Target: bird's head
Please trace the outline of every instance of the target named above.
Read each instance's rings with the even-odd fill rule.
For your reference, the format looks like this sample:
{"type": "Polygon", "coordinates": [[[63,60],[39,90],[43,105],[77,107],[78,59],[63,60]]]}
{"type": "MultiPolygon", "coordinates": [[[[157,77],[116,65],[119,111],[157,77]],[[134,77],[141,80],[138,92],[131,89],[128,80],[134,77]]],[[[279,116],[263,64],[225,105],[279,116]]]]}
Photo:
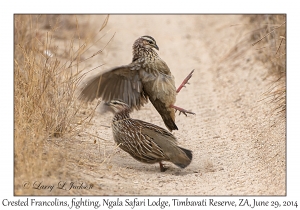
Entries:
{"type": "Polygon", "coordinates": [[[135,44],[136,46],[136,44],[146,48],[154,48],[158,50],[159,50],[159,47],[158,47],[154,38],[150,36],[146,35],[145,36],[141,36],[140,38],[136,40],[135,44]]]}
{"type": "Polygon", "coordinates": [[[111,101],[104,104],[112,108],[112,110],[116,113],[117,113],[121,112],[125,110],[130,110],[130,107],[124,102],[120,100],[111,100],[111,101]]]}

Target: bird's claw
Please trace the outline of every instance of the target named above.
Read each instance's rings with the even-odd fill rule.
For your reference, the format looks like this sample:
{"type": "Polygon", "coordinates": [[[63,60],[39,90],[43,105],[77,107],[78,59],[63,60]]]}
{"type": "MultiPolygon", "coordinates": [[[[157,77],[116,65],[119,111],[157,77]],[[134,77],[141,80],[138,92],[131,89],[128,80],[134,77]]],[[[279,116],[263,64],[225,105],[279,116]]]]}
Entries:
{"type": "Polygon", "coordinates": [[[194,70],[192,70],[190,74],[184,79],[181,85],[180,85],[176,91],[178,94],[182,88],[187,86],[184,85],[189,84],[188,82],[191,77],[192,77],[194,70]]]}
{"type": "Polygon", "coordinates": [[[181,108],[175,106],[171,106],[175,109],[175,114],[178,110],[179,111],[179,115],[181,115],[182,112],[186,117],[188,115],[186,114],[191,114],[195,115],[195,113],[191,112],[181,108]]]}

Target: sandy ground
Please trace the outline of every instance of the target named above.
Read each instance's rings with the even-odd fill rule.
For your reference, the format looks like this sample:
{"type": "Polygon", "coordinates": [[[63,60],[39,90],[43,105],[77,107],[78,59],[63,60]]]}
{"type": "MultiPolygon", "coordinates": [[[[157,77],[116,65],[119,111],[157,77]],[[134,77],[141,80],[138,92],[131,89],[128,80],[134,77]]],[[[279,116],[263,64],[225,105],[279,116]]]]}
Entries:
{"type": "MultiPolygon", "coordinates": [[[[116,147],[112,135],[110,124],[112,117],[111,113],[102,114],[97,113],[91,122],[91,126],[80,136],[68,144],[68,167],[71,174],[77,174],[79,180],[87,184],[93,184],[93,189],[68,191],[72,194],[107,195],[286,195],[286,162],[285,121],[281,121],[270,115],[271,105],[259,100],[264,98],[263,93],[267,91],[270,85],[270,81],[267,77],[267,70],[261,62],[256,59],[257,52],[251,48],[251,42],[247,41],[251,31],[245,18],[238,15],[207,15],[203,16],[195,15],[176,15],[172,16],[162,15],[151,16],[145,15],[128,15],[124,16],[112,15],[105,30],[108,34],[103,40],[102,47],[116,31],[115,37],[101,55],[101,60],[94,60],[90,64],[90,68],[106,63],[99,70],[130,63],[132,58],[132,44],[139,36],[150,35],[155,38],[160,49],[158,53],[163,60],[167,63],[175,78],[177,87],[191,70],[196,69],[189,85],[178,94],[176,105],[183,107],[196,113],[195,116],[176,115],[176,124],[180,130],[173,132],[178,139],[180,146],[193,150],[193,162],[185,169],[181,169],[168,162],[169,169],[165,172],[160,172],[158,164],[150,165],[140,163],[123,151],[116,147]]],[[[160,126],[165,127],[159,115],[149,102],[142,110],[133,112],[131,116],[160,126]]],[[[104,16],[91,19],[102,23],[104,16]]],[[[51,194],[59,193],[54,190],[51,194]]]]}

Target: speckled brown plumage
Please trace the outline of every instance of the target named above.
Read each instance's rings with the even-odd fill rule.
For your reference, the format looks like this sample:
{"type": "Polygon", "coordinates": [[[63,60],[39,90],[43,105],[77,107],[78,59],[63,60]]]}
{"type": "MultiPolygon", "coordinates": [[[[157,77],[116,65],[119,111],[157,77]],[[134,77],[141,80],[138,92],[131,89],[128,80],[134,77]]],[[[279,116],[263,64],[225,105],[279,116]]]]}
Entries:
{"type": "Polygon", "coordinates": [[[115,99],[118,99],[123,101],[131,107],[138,109],[150,100],[161,116],[166,126],[170,131],[178,129],[175,123],[175,112],[174,108],[179,110],[180,112],[194,114],[183,109],[173,106],[176,100],[176,91],[174,78],[165,62],[161,59],[153,48],[159,49],[154,39],[149,36],[142,36],[135,41],[133,45],[133,59],[131,64],[114,68],[106,72],[102,72],[88,80],[85,84],[79,97],[87,101],[91,101],[97,98],[101,97],[103,101],[108,102],[115,99]]]}
{"type": "Polygon", "coordinates": [[[186,167],[191,163],[192,157],[192,151],[182,148],[177,145],[177,141],[174,135],[162,128],[153,124],[148,123],[140,120],[130,118],[130,107],[126,104],[117,100],[113,100],[105,104],[112,108],[115,114],[115,115],[112,121],[112,126],[113,136],[115,141],[119,146],[123,150],[130,154],[134,158],[139,161],[145,163],[153,164],[154,163],[159,163],[161,171],[165,171],[167,169],[163,166],[162,161],[169,161],[182,168],[186,167]]]}

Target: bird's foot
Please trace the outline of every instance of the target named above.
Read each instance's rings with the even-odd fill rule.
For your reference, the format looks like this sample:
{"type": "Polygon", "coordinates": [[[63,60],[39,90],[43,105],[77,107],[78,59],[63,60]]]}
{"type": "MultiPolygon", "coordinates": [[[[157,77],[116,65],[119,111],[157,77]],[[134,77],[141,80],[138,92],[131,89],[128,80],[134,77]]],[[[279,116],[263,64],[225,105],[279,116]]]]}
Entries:
{"type": "Polygon", "coordinates": [[[179,107],[172,105],[170,107],[175,109],[175,113],[176,113],[178,109],[179,112],[179,116],[182,112],[186,117],[188,115],[186,114],[191,114],[195,115],[195,113],[191,112],[179,107]]]}
{"type": "Polygon", "coordinates": [[[191,78],[194,71],[193,69],[190,74],[184,79],[182,83],[178,88],[176,91],[178,94],[182,88],[185,87],[186,83],[187,85],[190,78],[191,78]]]}
{"type": "Polygon", "coordinates": [[[167,167],[161,162],[159,162],[160,167],[160,171],[163,172],[164,172],[169,168],[167,167]]]}

